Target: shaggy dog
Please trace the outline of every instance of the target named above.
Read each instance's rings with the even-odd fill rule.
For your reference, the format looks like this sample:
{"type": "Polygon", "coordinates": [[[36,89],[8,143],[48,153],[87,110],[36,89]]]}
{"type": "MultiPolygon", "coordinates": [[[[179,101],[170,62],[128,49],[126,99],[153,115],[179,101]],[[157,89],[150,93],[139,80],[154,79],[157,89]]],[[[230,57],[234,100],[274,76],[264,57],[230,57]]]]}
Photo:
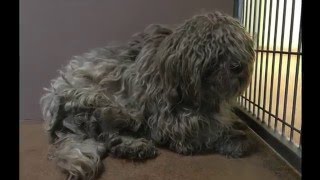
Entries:
{"type": "Polygon", "coordinates": [[[203,152],[215,152],[232,157],[240,157],[247,154],[250,144],[242,125],[232,113],[231,109],[232,101],[244,91],[248,84],[251,77],[254,59],[253,41],[239,22],[231,17],[218,12],[213,12],[192,17],[176,28],[172,29],[159,25],[150,25],[141,33],[136,34],[125,45],[117,46],[109,46],[93,50],[80,56],[75,56],[65,68],[60,71],[60,76],[52,81],[51,87],[41,99],[41,105],[44,117],[53,147],[52,157],[62,169],[75,179],[94,179],[101,170],[102,164],[101,159],[107,155],[112,155],[116,157],[138,160],[153,158],[158,154],[156,146],[164,146],[178,153],[187,155],[203,152]]]}

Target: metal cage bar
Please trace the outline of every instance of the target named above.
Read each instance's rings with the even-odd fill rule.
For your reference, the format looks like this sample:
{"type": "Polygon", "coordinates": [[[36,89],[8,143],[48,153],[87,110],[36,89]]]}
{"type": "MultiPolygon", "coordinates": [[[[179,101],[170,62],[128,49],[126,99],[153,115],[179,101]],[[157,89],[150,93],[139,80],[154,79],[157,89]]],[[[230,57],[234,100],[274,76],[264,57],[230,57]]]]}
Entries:
{"type": "MultiPolygon", "coordinates": [[[[300,64],[300,55],[298,56],[297,57],[296,71],[294,83],[293,101],[293,108],[291,118],[291,126],[290,137],[290,141],[292,141],[293,135],[293,130],[292,130],[295,125],[295,116],[296,108],[297,92],[298,80],[300,64]]],[[[299,37],[298,46],[298,51],[300,51],[301,45],[301,33],[302,35],[301,26],[301,19],[300,21],[299,37]]],[[[301,143],[299,142],[299,148],[301,143]]],[[[300,132],[300,136],[301,138],[301,134],[300,132]]],[[[298,140],[300,141],[302,140],[298,140]]]]}
{"type": "MultiPolygon", "coordinates": [[[[283,119],[286,119],[287,108],[288,100],[288,95],[289,79],[291,58],[291,54],[289,54],[287,60],[287,67],[286,74],[285,85],[284,102],[283,115],[283,119]]],[[[293,30],[294,16],[295,0],[292,0],[291,20],[290,23],[290,32],[288,52],[291,52],[292,48],[292,38],[293,30]]],[[[285,132],[285,127],[287,127],[283,125],[282,128],[282,136],[285,132]]],[[[290,140],[291,142],[291,139],[290,140]]]]}
{"type": "MultiPolygon", "coordinates": [[[[261,54],[260,57],[261,57],[260,61],[259,72],[260,70],[259,77],[259,82],[258,99],[258,104],[260,105],[261,101],[260,103],[261,97],[262,81],[262,77],[263,63],[264,53],[259,53],[261,54]]],[[[265,1],[264,4],[263,14],[262,31],[262,36],[261,49],[263,49],[264,45],[265,35],[264,37],[265,31],[266,17],[267,5],[267,1],[265,1]]],[[[259,118],[260,113],[260,109],[258,109],[257,116],[258,120],[260,117],[259,118]]],[[[262,118],[261,119],[261,120],[264,124],[264,119],[262,118]]],[[[259,36],[258,39],[260,38],[259,36]]]]}
{"type": "MultiPolygon", "coordinates": [[[[270,113],[272,110],[273,94],[273,85],[274,79],[275,63],[275,56],[277,52],[276,53],[276,49],[277,35],[278,35],[277,30],[277,26],[276,26],[278,18],[279,10],[279,1],[277,1],[276,8],[275,22],[274,29],[274,35],[272,57],[272,66],[271,75],[270,90],[269,108],[270,113]]],[[[270,128],[271,117],[269,114],[268,119],[268,125],[270,128]]]]}
{"type": "MultiPolygon", "coordinates": [[[[265,78],[264,90],[263,97],[263,109],[266,109],[266,101],[267,89],[268,73],[268,68],[269,62],[268,64],[269,56],[270,40],[270,36],[271,30],[270,32],[271,27],[272,11],[272,1],[269,1],[269,16],[268,27],[267,44],[267,48],[266,48],[268,52],[266,52],[266,63],[265,78]]],[[[265,114],[267,113],[263,113],[262,116],[263,122],[265,122],[265,114]]],[[[269,127],[269,120],[267,123],[269,127]]]]}
{"type": "MultiPolygon", "coordinates": [[[[251,33],[249,32],[252,36],[253,37],[254,37],[256,24],[255,21],[256,13],[255,8],[256,10],[257,0],[255,0],[254,3],[254,11],[252,21],[253,19],[253,25],[251,33]]],[[[250,81],[249,86],[249,100],[253,99],[252,98],[252,92],[253,86],[252,88],[253,84],[253,83],[254,82],[250,81]]],[[[249,107],[248,108],[249,112],[253,112],[253,108],[251,111],[251,103],[249,103],[249,107]]]]}
{"type": "MultiPolygon", "coordinates": [[[[277,86],[277,91],[276,108],[276,116],[278,117],[279,115],[280,93],[281,80],[282,72],[282,65],[283,55],[284,54],[280,53],[279,68],[279,72],[277,86]]],[[[281,38],[280,51],[283,51],[285,30],[285,26],[284,24],[282,25],[281,38]]],[[[287,0],[284,0],[283,11],[283,17],[282,22],[284,22],[286,17],[286,6],[287,0]]],[[[275,128],[273,129],[277,130],[277,121],[275,121],[275,128]]],[[[282,129],[281,134],[285,133],[284,132],[282,127],[282,129]]],[[[282,126],[283,128],[283,123],[282,126]]]]}
{"type": "MultiPolygon", "coordinates": [[[[254,94],[253,101],[256,102],[256,98],[257,78],[258,60],[259,54],[256,54],[255,66],[255,70],[254,83],[255,84],[254,87],[254,94]]],[[[258,22],[257,40],[256,48],[258,49],[259,43],[260,31],[260,27],[258,22]]],[[[260,0],[259,2],[259,7],[258,14],[259,14],[258,18],[259,16],[258,20],[262,19],[261,18],[261,4],[262,4],[260,0]]],[[[255,113],[255,107],[253,107],[253,113],[255,113]]]]}
{"type": "Polygon", "coordinates": [[[301,117],[301,112],[296,110],[300,108],[301,98],[301,78],[302,40],[301,20],[302,12],[300,8],[297,4],[302,4],[302,0],[235,0],[235,17],[239,19],[242,24],[255,41],[255,53],[256,51],[255,63],[251,81],[248,86],[247,90],[241,95],[237,99],[238,106],[235,107],[235,111],[238,116],[248,123],[248,125],[292,165],[301,173],[301,153],[302,119],[296,120],[301,117]],[[300,11],[300,16],[295,11],[300,11]]]}
{"type": "MultiPolygon", "coordinates": [[[[247,1],[249,0],[245,1],[245,8],[246,10],[244,18],[245,16],[245,22],[244,26],[247,28],[249,26],[249,22],[248,22],[250,18],[248,14],[250,13],[248,12],[250,12],[248,8],[249,8],[249,3],[250,2],[250,6],[251,4],[251,2],[249,1],[247,1]]],[[[244,95],[245,98],[243,99],[244,101],[244,107],[247,108],[247,101],[245,100],[247,97],[247,92],[248,90],[246,89],[243,95],[244,95]]]]}

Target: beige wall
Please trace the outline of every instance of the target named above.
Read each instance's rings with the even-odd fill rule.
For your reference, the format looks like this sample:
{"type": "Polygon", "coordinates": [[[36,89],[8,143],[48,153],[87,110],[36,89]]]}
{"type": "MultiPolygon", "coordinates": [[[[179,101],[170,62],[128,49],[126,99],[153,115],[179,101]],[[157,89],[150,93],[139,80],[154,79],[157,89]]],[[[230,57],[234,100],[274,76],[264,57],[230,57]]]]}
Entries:
{"type": "Polygon", "coordinates": [[[57,75],[57,70],[68,62],[71,56],[85,52],[89,49],[106,45],[109,41],[124,41],[132,34],[141,30],[147,25],[151,23],[156,23],[171,24],[178,23],[198,12],[212,10],[218,10],[232,15],[233,9],[233,0],[145,0],[20,0],[20,119],[41,119],[39,103],[39,98],[43,92],[42,88],[49,86],[50,80],[57,75]]]}

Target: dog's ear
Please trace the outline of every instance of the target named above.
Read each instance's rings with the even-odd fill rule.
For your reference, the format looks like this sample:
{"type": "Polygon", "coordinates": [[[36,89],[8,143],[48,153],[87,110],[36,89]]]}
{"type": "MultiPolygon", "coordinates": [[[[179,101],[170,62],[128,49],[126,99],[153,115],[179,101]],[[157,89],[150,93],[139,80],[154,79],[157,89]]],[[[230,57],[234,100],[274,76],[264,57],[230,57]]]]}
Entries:
{"type": "Polygon", "coordinates": [[[140,50],[146,41],[147,42],[150,38],[154,38],[156,36],[166,36],[171,34],[172,32],[173,31],[169,28],[163,25],[157,24],[151,24],[145,28],[143,32],[140,32],[133,35],[130,39],[128,43],[129,46],[132,47],[138,47],[140,50]]]}
{"type": "Polygon", "coordinates": [[[219,44],[215,42],[212,22],[208,21],[208,18],[204,16],[197,16],[190,19],[180,26],[175,29],[173,33],[164,39],[159,48],[157,55],[160,60],[160,70],[162,79],[165,87],[169,89],[176,87],[180,87],[182,92],[189,96],[198,96],[200,92],[202,77],[208,67],[212,65],[216,59],[211,57],[218,56],[222,53],[224,47],[219,46],[219,44]]]}
{"type": "Polygon", "coordinates": [[[202,64],[201,55],[195,53],[195,51],[191,48],[196,48],[188,41],[191,39],[186,39],[184,33],[176,33],[167,37],[161,44],[158,50],[157,57],[160,61],[159,71],[160,71],[161,82],[164,89],[167,93],[168,97],[174,102],[178,102],[184,97],[196,98],[199,94],[199,90],[201,86],[201,82],[202,64]]]}

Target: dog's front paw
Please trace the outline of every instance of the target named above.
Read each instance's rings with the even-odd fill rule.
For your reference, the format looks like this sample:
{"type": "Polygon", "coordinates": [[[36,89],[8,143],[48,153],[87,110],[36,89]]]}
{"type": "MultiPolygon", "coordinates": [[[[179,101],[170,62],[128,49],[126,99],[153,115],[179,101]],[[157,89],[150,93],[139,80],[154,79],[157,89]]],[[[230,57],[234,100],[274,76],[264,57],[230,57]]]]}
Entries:
{"type": "Polygon", "coordinates": [[[154,144],[150,141],[143,138],[139,138],[141,139],[135,139],[128,141],[125,140],[121,143],[111,148],[110,152],[114,157],[131,159],[136,160],[141,160],[145,159],[152,158],[156,157],[158,154],[158,152],[154,144]]]}
{"type": "Polygon", "coordinates": [[[219,141],[216,145],[216,149],[219,153],[231,158],[239,158],[247,155],[250,153],[252,145],[246,134],[242,131],[238,130],[235,130],[227,136],[222,139],[224,140],[219,141]]]}
{"type": "Polygon", "coordinates": [[[235,121],[234,123],[233,121],[232,128],[233,128],[237,130],[247,130],[248,128],[248,127],[244,122],[240,121],[235,121]]]}

